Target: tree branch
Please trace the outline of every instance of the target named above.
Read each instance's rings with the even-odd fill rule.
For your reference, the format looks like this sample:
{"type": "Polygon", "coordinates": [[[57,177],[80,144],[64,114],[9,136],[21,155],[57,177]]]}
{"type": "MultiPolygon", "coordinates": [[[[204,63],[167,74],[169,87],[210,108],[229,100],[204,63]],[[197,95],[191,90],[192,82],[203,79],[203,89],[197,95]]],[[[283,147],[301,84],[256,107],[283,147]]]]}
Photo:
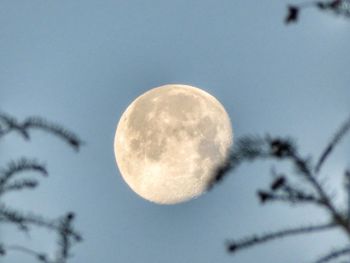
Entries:
{"type": "Polygon", "coordinates": [[[71,215],[73,215],[72,213],[68,213],[64,218],[71,218],[71,219],[67,221],[62,220],[67,223],[63,224],[61,219],[57,220],[50,220],[34,214],[29,214],[25,215],[17,211],[7,208],[4,204],[0,204],[0,221],[12,223],[18,225],[19,228],[24,231],[28,231],[30,225],[34,225],[40,227],[45,227],[45,228],[58,231],[60,234],[64,226],[65,234],[69,235],[78,241],[82,240],[81,235],[74,230],[71,225],[73,219],[71,215]]]}
{"type": "Polygon", "coordinates": [[[51,123],[39,117],[31,117],[27,118],[21,123],[11,116],[0,112],[0,120],[3,124],[4,128],[0,129],[0,138],[8,134],[12,131],[18,132],[24,139],[29,140],[30,136],[29,131],[33,129],[37,129],[45,131],[50,133],[56,136],[65,141],[74,149],[78,151],[80,147],[83,143],[78,136],[74,133],[70,131],[55,123],[51,123]]]}
{"type": "Polygon", "coordinates": [[[285,202],[291,204],[308,204],[306,203],[321,205],[322,203],[323,202],[312,195],[294,195],[278,194],[274,194],[276,193],[260,190],[257,193],[261,203],[263,204],[267,202],[271,202],[275,201],[280,202],[285,202]]]}
{"type": "Polygon", "coordinates": [[[24,179],[15,181],[10,184],[10,180],[19,173],[24,172],[34,171],[44,176],[49,175],[44,165],[41,164],[34,160],[29,160],[25,158],[22,158],[16,161],[11,161],[7,166],[7,167],[0,170],[0,196],[6,192],[14,190],[21,190],[25,188],[29,189],[34,188],[38,185],[37,181],[33,179],[24,179]]]}
{"type": "Polygon", "coordinates": [[[330,261],[338,258],[339,257],[343,256],[347,254],[350,254],[350,248],[348,245],[347,247],[340,249],[334,250],[330,252],[326,255],[322,257],[315,261],[315,263],[323,263],[330,262],[330,261]]]}
{"type": "Polygon", "coordinates": [[[289,157],[293,162],[298,171],[302,174],[309,184],[315,189],[318,194],[323,205],[334,219],[348,234],[350,237],[350,228],[346,220],[336,208],[331,199],[326,192],[317,179],[308,165],[306,160],[302,158],[296,152],[289,156],[289,157]]]}
{"type": "Polygon", "coordinates": [[[49,229],[57,229],[57,227],[54,222],[54,221],[46,219],[40,216],[33,214],[29,214],[25,215],[15,210],[13,210],[7,207],[3,204],[0,204],[0,222],[5,222],[12,223],[18,226],[20,230],[27,231],[29,230],[29,226],[31,225],[35,225],[41,227],[45,227],[49,229]]]}
{"type": "MultiPolygon", "coordinates": [[[[9,223],[18,227],[21,231],[28,232],[32,226],[45,228],[49,230],[53,230],[59,237],[59,249],[55,258],[50,259],[47,255],[22,246],[13,245],[11,246],[6,246],[0,243],[0,256],[4,256],[8,250],[18,251],[35,257],[38,261],[46,263],[65,263],[70,255],[71,245],[82,240],[81,235],[75,231],[72,224],[74,217],[74,213],[68,213],[63,216],[53,220],[47,219],[39,215],[30,213],[25,214],[17,210],[9,208],[0,202],[0,223],[9,223]]],[[[30,140],[30,131],[35,129],[44,131],[52,134],[67,142],[74,149],[78,151],[83,142],[73,133],[54,123],[50,123],[43,119],[38,117],[34,117],[28,118],[21,122],[19,122],[11,116],[0,112],[0,139],[12,132],[17,132],[26,140],[30,140]]],[[[4,168],[0,169],[0,196],[5,193],[18,190],[29,189],[35,188],[38,184],[38,180],[25,178],[14,180],[12,179],[22,172],[36,172],[44,176],[48,176],[45,166],[33,160],[23,158],[16,161],[12,161],[4,168]]]]}
{"type": "Polygon", "coordinates": [[[80,235],[74,235],[72,229],[72,224],[75,216],[73,213],[69,213],[61,219],[58,228],[59,239],[58,241],[59,249],[57,252],[57,257],[56,262],[59,263],[65,263],[66,261],[70,256],[70,251],[74,241],[79,243],[82,239],[80,235]]]}
{"type": "Polygon", "coordinates": [[[2,187],[0,185],[0,196],[6,193],[13,191],[17,191],[25,189],[33,189],[37,187],[38,183],[38,181],[33,179],[23,179],[21,180],[17,180],[12,183],[9,183],[9,184],[2,187]]]}
{"type": "Polygon", "coordinates": [[[331,153],[334,149],[340,142],[344,137],[350,130],[350,116],[335,134],[334,136],[320,156],[318,160],[317,164],[315,168],[315,172],[316,174],[319,173],[323,165],[331,153]]]}
{"type": "Polygon", "coordinates": [[[300,234],[304,234],[308,233],[317,232],[330,229],[337,226],[332,222],[325,224],[308,226],[288,229],[283,230],[258,236],[255,235],[238,241],[232,241],[227,244],[227,248],[228,252],[233,253],[239,250],[250,247],[267,242],[273,240],[283,238],[288,236],[292,236],[300,234]]]}
{"type": "Polygon", "coordinates": [[[301,3],[297,5],[296,4],[292,5],[289,5],[288,8],[287,14],[285,18],[285,22],[286,24],[295,23],[299,20],[300,14],[302,9],[309,8],[311,7],[316,8],[322,11],[330,11],[336,14],[345,16],[346,17],[350,18],[350,7],[349,9],[350,0],[319,0],[315,1],[310,1],[301,3]]]}
{"type": "Polygon", "coordinates": [[[21,172],[34,171],[39,173],[43,175],[43,176],[47,176],[49,174],[48,173],[44,165],[39,163],[35,160],[30,160],[26,158],[22,158],[16,161],[12,161],[8,163],[7,167],[0,170],[0,185],[4,184],[15,175],[21,172]]]}
{"type": "Polygon", "coordinates": [[[39,262],[48,263],[56,263],[56,262],[49,260],[48,256],[44,253],[38,252],[34,250],[27,248],[23,246],[17,245],[11,245],[7,246],[3,245],[2,246],[4,252],[3,256],[7,251],[17,251],[31,256],[36,258],[39,262]]]}

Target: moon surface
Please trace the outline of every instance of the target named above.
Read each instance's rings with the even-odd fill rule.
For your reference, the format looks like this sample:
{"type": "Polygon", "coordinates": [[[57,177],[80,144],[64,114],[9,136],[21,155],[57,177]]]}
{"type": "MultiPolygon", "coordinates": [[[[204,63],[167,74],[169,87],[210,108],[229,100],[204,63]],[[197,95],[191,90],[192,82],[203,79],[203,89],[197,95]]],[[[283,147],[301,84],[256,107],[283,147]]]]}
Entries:
{"type": "Polygon", "coordinates": [[[222,164],[226,160],[233,141],[233,134],[229,117],[223,106],[212,96],[203,90],[187,85],[172,84],[151,89],[134,100],[126,109],[118,123],[114,143],[114,150],[117,164],[123,178],[133,191],[145,199],[160,204],[174,204],[186,201],[198,196],[204,192],[218,165],[222,164]]]}

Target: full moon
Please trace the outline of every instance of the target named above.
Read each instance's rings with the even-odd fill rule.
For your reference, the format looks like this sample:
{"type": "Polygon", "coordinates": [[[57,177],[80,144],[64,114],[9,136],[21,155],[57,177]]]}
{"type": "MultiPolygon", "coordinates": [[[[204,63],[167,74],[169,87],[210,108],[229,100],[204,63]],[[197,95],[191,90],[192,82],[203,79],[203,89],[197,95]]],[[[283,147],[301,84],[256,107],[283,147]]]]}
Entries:
{"type": "Polygon", "coordinates": [[[213,176],[218,166],[226,160],[233,142],[233,134],[229,117],[221,103],[208,93],[198,88],[186,85],[171,84],[151,89],[137,98],[130,104],[122,115],[117,126],[114,142],[114,150],[117,164],[123,178],[132,190],[145,199],[160,204],[174,204],[186,201],[198,196],[206,191],[208,183],[213,176]]]}

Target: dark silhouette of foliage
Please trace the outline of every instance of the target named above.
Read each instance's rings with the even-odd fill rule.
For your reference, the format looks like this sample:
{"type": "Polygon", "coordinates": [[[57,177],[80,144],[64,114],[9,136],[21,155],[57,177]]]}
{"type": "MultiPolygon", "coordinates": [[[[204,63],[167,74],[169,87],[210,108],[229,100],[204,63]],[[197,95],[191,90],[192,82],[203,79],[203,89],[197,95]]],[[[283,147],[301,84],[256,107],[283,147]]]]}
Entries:
{"type": "Polygon", "coordinates": [[[300,4],[289,5],[287,8],[287,14],[285,18],[285,23],[287,24],[294,23],[298,21],[302,10],[308,8],[317,8],[318,10],[331,12],[335,14],[344,16],[345,17],[350,18],[350,0],[328,0],[324,1],[316,1],[304,2],[300,4]]]}
{"type": "Polygon", "coordinates": [[[78,151],[83,143],[76,134],[72,132],[67,130],[59,125],[54,123],[51,123],[39,117],[30,117],[26,118],[23,122],[19,122],[14,118],[4,113],[0,113],[0,139],[6,135],[12,132],[17,132],[22,135],[24,139],[29,140],[30,138],[30,130],[36,129],[44,131],[54,135],[67,142],[74,150],[78,151]]]}
{"type": "MultiPolygon", "coordinates": [[[[45,165],[37,161],[22,157],[21,159],[10,161],[4,168],[0,168],[0,225],[8,224],[16,226],[21,231],[25,233],[29,232],[34,227],[40,227],[52,230],[57,234],[58,237],[56,257],[50,258],[46,253],[35,251],[27,247],[19,245],[9,245],[0,240],[0,256],[4,256],[11,251],[15,251],[24,253],[34,257],[40,262],[49,263],[66,263],[71,255],[72,246],[77,242],[83,241],[81,235],[77,232],[73,226],[75,215],[72,211],[58,218],[54,219],[49,219],[34,213],[25,213],[12,208],[6,205],[3,201],[3,197],[10,192],[17,192],[28,189],[34,189],[38,186],[39,182],[37,178],[23,178],[22,174],[28,172],[35,172],[38,176],[48,177],[48,172],[45,165]]],[[[39,117],[30,117],[21,122],[17,121],[14,117],[0,112],[0,139],[2,139],[8,134],[15,132],[22,136],[25,140],[29,140],[31,130],[37,129],[54,135],[63,140],[76,151],[80,149],[82,142],[77,135],[54,123],[49,122],[39,117]]]]}
{"type": "MultiPolygon", "coordinates": [[[[266,188],[257,190],[257,196],[260,203],[264,205],[274,202],[297,206],[308,204],[318,207],[326,211],[330,215],[330,219],[320,224],[288,228],[259,235],[255,234],[244,238],[227,242],[227,252],[232,253],[270,241],[296,235],[313,233],[328,230],[338,229],[342,231],[350,238],[350,171],[344,170],[345,188],[348,198],[348,203],[345,210],[335,204],[328,188],[321,182],[320,177],[321,169],[334,149],[339,144],[346,134],[350,132],[350,117],[344,123],[326,146],[314,165],[309,157],[302,156],[293,140],[289,138],[274,137],[268,136],[263,137],[255,136],[246,136],[238,139],[228,159],[222,166],[218,168],[216,175],[207,187],[211,188],[226,177],[228,173],[235,170],[238,166],[244,162],[250,162],[258,160],[287,161],[294,166],[295,174],[289,174],[272,171],[273,180],[266,188]]],[[[345,255],[350,255],[350,242],[342,248],[332,250],[322,257],[315,261],[317,263],[334,261],[345,255]]]]}

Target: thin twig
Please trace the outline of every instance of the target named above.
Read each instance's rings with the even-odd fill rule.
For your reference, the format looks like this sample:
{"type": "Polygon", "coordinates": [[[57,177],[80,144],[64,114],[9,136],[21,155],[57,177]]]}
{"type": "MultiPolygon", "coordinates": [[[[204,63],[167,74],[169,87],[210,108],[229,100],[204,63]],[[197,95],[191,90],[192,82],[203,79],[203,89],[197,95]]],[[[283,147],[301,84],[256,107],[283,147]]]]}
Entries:
{"type": "Polygon", "coordinates": [[[271,233],[266,234],[259,236],[254,236],[242,239],[241,241],[232,241],[228,243],[227,248],[230,253],[236,252],[236,251],[241,249],[250,247],[263,243],[276,239],[283,238],[289,236],[314,232],[322,231],[323,230],[327,230],[336,227],[335,223],[331,222],[331,223],[322,224],[318,225],[314,225],[303,227],[302,227],[287,229],[271,233]]]}
{"type": "Polygon", "coordinates": [[[67,215],[60,220],[58,233],[59,235],[59,241],[58,239],[59,248],[56,261],[58,263],[65,263],[70,256],[70,250],[72,246],[74,241],[78,242],[82,240],[80,236],[74,236],[70,233],[72,233],[72,223],[74,218],[74,214],[72,213],[68,213],[67,215]]]}
{"type": "Polygon", "coordinates": [[[17,180],[12,183],[6,184],[8,185],[2,186],[0,184],[0,196],[4,194],[9,192],[22,190],[25,189],[34,189],[38,185],[38,181],[33,179],[24,179],[20,180],[17,180]]]}
{"type": "Polygon", "coordinates": [[[5,251],[16,251],[21,252],[34,257],[41,262],[48,263],[54,263],[54,261],[49,260],[46,254],[40,252],[34,251],[36,250],[31,249],[18,245],[10,245],[8,246],[4,246],[5,251]]]}
{"type": "Polygon", "coordinates": [[[291,204],[313,204],[322,205],[322,200],[318,199],[312,195],[295,195],[277,194],[270,192],[262,191],[258,191],[258,195],[260,199],[261,203],[272,202],[283,202],[291,204]]]}
{"type": "Polygon", "coordinates": [[[321,184],[308,166],[306,161],[300,157],[297,153],[295,153],[290,156],[290,158],[298,170],[304,177],[309,184],[315,189],[319,196],[321,200],[323,205],[328,211],[335,221],[350,235],[350,228],[346,221],[341,214],[337,209],[333,203],[330,197],[326,192],[324,188],[321,185],[321,184]]]}
{"type": "Polygon", "coordinates": [[[37,215],[33,214],[29,214],[25,215],[15,210],[13,210],[9,208],[3,204],[0,204],[0,221],[10,223],[16,224],[21,230],[28,231],[29,226],[32,225],[43,227],[50,229],[57,229],[57,225],[56,227],[54,220],[49,220],[37,215]]]}
{"type": "Polygon", "coordinates": [[[347,255],[345,254],[350,254],[350,248],[348,245],[347,247],[340,249],[334,250],[330,252],[326,255],[322,257],[315,261],[315,263],[323,263],[330,262],[330,261],[342,256],[347,255]]]}
{"type": "MultiPolygon", "coordinates": [[[[33,214],[29,214],[25,215],[17,211],[11,209],[7,207],[3,204],[0,204],[0,221],[16,224],[20,227],[21,230],[27,231],[29,226],[32,225],[58,231],[58,232],[62,230],[62,224],[60,220],[52,220],[46,219],[41,216],[33,214]]],[[[65,229],[66,233],[68,234],[78,241],[82,240],[82,236],[71,227],[65,229]]]]}
{"type": "Polygon", "coordinates": [[[285,18],[285,24],[289,24],[297,22],[300,16],[301,10],[312,7],[316,8],[322,11],[330,11],[338,15],[342,15],[345,17],[349,18],[350,16],[350,10],[349,6],[350,4],[350,0],[319,0],[315,1],[311,1],[303,2],[298,4],[288,5],[288,9],[287,14],[285,18]]]}
{"type": "Polygon", "coordinates": [[[315,168],[315,172],[316,174],[319,173],[323,165],[335,147],[336,146],[338,145],[341,140],[350,130],[350,117],[349,117],[335,134],[334,136],[320,156],[318,160],[317,164],[315,168]]]}

